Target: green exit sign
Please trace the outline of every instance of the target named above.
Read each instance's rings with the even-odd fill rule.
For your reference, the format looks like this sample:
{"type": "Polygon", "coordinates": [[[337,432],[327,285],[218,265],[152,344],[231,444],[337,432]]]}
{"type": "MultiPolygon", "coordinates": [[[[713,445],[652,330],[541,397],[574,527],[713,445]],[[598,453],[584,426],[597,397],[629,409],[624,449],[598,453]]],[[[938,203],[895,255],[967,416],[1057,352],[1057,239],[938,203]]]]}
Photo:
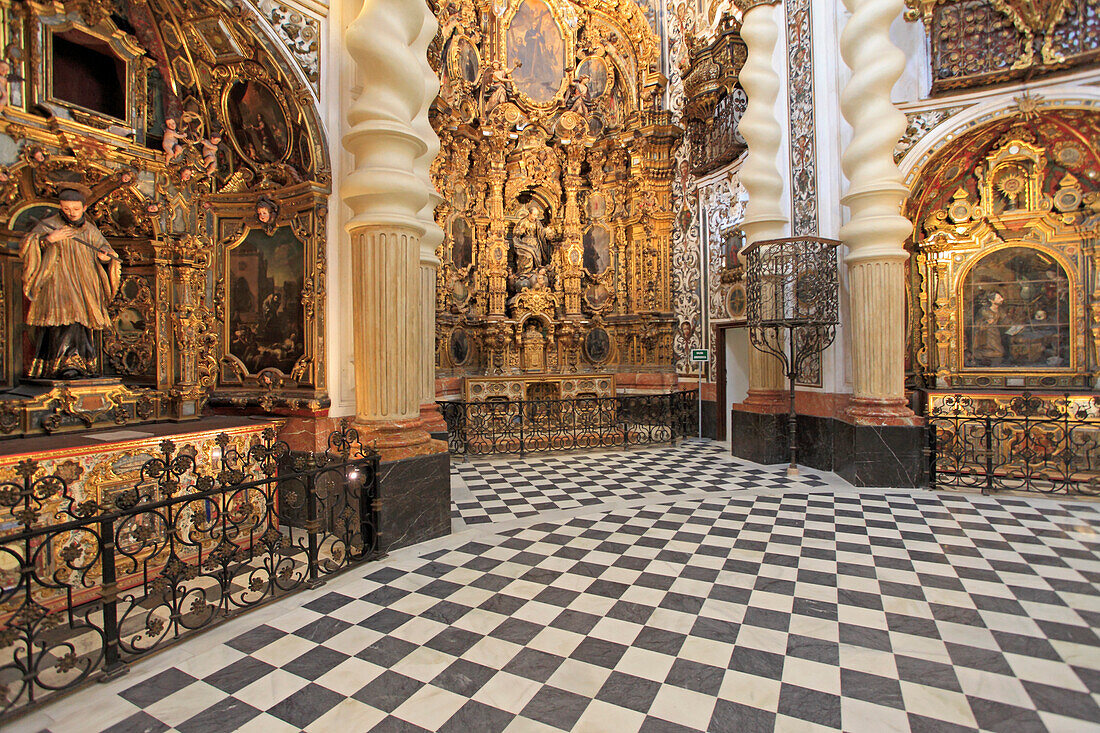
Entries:
{"type": "Polygon", "coordinates": [[[694,362],[705,362],[709,361],[709,350],[705,349],[694,349],[691,353],[691,360],[694,362]]]}

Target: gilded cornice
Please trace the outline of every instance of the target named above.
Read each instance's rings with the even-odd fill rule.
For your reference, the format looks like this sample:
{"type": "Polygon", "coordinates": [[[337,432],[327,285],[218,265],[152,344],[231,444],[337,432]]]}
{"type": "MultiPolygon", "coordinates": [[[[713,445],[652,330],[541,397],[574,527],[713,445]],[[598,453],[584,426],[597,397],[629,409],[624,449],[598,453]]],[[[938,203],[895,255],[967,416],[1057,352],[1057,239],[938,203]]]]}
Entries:
{"type": "Polygon", "coordinates": [[[761,6],[772,6],[779,5],[782,0],[733,0],[733,3],[742,14],[742,15],[755,8],[761,6]]]}

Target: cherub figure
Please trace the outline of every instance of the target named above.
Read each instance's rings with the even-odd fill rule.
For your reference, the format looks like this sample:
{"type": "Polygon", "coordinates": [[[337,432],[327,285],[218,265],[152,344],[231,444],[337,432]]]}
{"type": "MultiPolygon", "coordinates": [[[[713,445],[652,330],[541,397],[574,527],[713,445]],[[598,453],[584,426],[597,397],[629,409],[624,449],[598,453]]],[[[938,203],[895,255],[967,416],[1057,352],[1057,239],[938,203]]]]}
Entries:
{"type": "Polygon", "coordinates": [[[208,139],[202,139],[200,143],[202,150],[202,158],[207,175],[213,175],[217,168],[217,155],[222,138],[220,133],[215,133],[208,139]]]}
{"type": "Polygon", "coordinates": [[[169,161],[173,160],[185,151],[185,145],[192,143],[183,133],[178,130],[178,121],[174,118],[169,118],[165,120],[165,128],[162,141],[162,147],[169,161]]]}

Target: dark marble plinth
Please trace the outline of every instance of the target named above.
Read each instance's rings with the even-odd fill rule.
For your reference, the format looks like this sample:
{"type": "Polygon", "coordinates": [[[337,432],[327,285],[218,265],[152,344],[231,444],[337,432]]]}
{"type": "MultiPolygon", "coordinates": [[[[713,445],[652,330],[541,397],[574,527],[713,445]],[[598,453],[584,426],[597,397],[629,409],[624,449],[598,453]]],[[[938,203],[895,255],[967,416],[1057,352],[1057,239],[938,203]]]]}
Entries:
{"type": "Polygon", "coordinates": [[[446,430],[438,432],[430,432],[429,434],[432,439],[439,440],[447,444],[449,438],[449,434],[446,430]]]}
{"type": "Polygon", "coordinates": [[[736,457],[762,464],[786,463],[788,454],[787,443],[786,416],[740,411],[735,409],[732,413],[730,438],[732,447],[732,454],[736,457]]]}
{"type": "Polygon", "coordinates": [[[926,428],[922,426],[858,426],[834,419],[837,429],[834,443],[836,448],[835,471],[844,479],[857,486],[910,487],[926,486],[928,482],[928,462],[923,450],[927,440],[926,428]]]}
{"type": "MultiPolygon", "coordinates": [[[[926,428],[921,426],[872,426],[856,425],[834,418],[798,415],[797,462],[801,465],[836,473],[855,486],[916,487],[927,485],[927,460],[923,451],[926,440],[926,428]]],[[[786,414],[774,415],[740,411],[735,409],[732,413],[731,447],[734,456],[764,464],[779,464],[788,462],[788,418],[786,414]]]]}
{"type": "Polygon", "coordinates": [[[717,402],[710,400],[702,400],[702,436],[712,440],[717,438],[717,432],[718,416],[719,412],[717,402]]]}
{"type": "Polygon", "coordinates": [[[379,477],[379,547],[386,552],[449,534],[451,529],[450,506],[450,453],[440,453],[435,455],[413,457],[401,460],[381,463],[379,477]]]}

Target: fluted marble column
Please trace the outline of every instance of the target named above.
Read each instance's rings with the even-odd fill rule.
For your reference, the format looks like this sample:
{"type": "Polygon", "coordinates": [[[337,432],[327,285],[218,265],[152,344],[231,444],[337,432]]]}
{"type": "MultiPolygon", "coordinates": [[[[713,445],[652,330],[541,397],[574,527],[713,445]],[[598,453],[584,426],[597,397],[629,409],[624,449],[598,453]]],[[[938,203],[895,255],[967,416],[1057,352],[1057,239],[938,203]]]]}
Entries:
{"type": "Polygon", "coordinates": [[[435,25],[423,0],[370,0],[346,30],[345,44],[361,75],[363,90],[347,112],[349,128],[343,144],[355,157],[355,168],[341,183],[341,195],[354,214],[348,225],[352,256],[353,317],[356,384],[356,423],[365,441],[375,442],[385,461],[446,450],[443,442],[433,441],[423,427],[420,411],[423,394],[424,343],[421,304],[421,243],[427,229],[422,212],[429,206],[433,191],[425,175],[419,172],[420,159],[428,155],[432,134],[416,122],[433,100],[425,76],[425,25],[435,25]]]}
{"type": "MultiPolygon", "coordinates": [[[[757,241],[784,237],[788,221],[782,210],[783,180],[778,169],[778,156],[782,139],[782,129],[775,110],[781,81],[772,63],[780,31],[775,8],[780,0],[735,0],[743,13],[741,35],[747,46],[747,58],[738,78],[748,98],[748,107],[739,124],[739,129],[748,146],[748,154],[739,174],[748,194],[746,214],[742,227],[749,245],[757,241]]],[[[745,404],[759,408],[778,408],[785,404],[785,379],[781,362],[771,355],[752,348],[750,355],[749,388],[745,404]]]]}
{"type": "Polygon", "coordinates": [[[852,13],[840,37],[841,55],[853,73],[841,96],[841,111],[853,130],[852,138],[842,156],[842,166],[850,187],[841,202],[850,208],[851,220],[841,228],[840,237],[850,250],[845,260],[849,276],[853,378],[853,396],[848,418],[862,424],[905,424],[913,418],[904,395],[904,265],[908,256],[903,245],[913,226],[900,212],[900,206],[908,192],[893,158],[893,149],[906,128],[905,116],[891,103],[891,90],[904,69],[905,56],[889,39],[890,26],[903,10],[903,0],[844,0],[845,7],[852,13]]]}

